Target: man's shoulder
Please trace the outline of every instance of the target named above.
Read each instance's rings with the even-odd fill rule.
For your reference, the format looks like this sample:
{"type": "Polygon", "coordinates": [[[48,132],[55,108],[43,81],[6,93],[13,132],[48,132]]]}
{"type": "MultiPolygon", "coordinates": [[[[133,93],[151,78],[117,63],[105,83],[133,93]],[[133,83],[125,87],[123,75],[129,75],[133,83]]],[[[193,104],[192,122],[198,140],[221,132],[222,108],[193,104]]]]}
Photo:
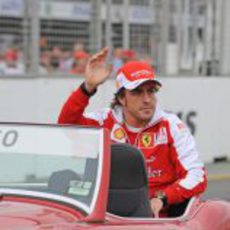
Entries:
{"type": "Polygon", "coordinates": [[[178,115],[170,111],[164,111],[163,114],[164,120],[167,120],[171,129],[178,132],[183,132],[187,130],[187,128],[185,124],[178,116],[178,115]]]}
{"type": "Polygon", "coordinates": [[[181,120],[176,113],[174,113],[171,111],[167,110],[163,110],[162,115],[163,113],[163,117],[166,121],[167,120],[171,123],[180,122],[178,121],[182,122],[181,120]]]}

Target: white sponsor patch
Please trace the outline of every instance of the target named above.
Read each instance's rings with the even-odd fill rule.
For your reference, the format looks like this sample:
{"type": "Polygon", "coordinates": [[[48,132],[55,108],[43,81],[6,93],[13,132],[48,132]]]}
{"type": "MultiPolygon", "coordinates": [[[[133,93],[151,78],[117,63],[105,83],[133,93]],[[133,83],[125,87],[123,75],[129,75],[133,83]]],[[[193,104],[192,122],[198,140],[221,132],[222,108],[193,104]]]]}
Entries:
{"type": "Polygon", "coordinates": [[[162,144],[167,144],[168,142],[167,131],[165,127],[162,127],[162,129],[161,127],[157,133],[154,133],[154,146],[156,146],[162,144]]]}
{"type": "Polygon", "coordinates": [[[111,140],[115,141],[116,142],[122,143],[126,143],[126,138],[127,136],[125,131],[122,126],[118,125],[120,124],[115,124],[112,129],[111,134],[111,140]]]}
{"type": "Polygon", "coordinates": [[[144,75],[150,75],[153,73],[151,71],[143,69],[144,70],[140,70],[133,73],[130,75],[134,78],[137,78],[144,75]]]}
{"type": "Polygon", "coordinates": [[[178,132],[186,132],[187,130],[187,129],[184,123],[182,122],[180,122],[176,124],[176,128],[178,132]]]}
{"type": "Polygon", "coordinates": [[[160,169],[156,170],[152,169],[152,167],[150,166],[148,167],[147,168],[147,174],[148,178],[152,178],[161,177],[163,173],[163,170],[160,169]]]}

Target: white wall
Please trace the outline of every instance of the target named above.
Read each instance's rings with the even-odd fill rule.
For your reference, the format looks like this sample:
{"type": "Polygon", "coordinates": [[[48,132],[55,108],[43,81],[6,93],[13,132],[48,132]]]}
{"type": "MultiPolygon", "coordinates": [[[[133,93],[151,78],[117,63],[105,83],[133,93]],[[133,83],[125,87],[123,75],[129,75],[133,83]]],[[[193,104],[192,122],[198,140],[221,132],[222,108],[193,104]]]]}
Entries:
{"type": "MultiPolygon", "coordinates": [[[[230,107],[228,101],[230,97],[230,78],[223,78],[218,77],[214,78],[162,78],[163,87],[158,95],[159,101],[163,108],[177,113],[180,112],[183,114],[183,120],[188,120],[187,123],[190,127],[195,126],[195,137],[203,160],[207,161],[211,161],[214,157],[228,155],[230,158],[230,144],[228,130],[230,130],[230,124],[229,120],[230,114],[230,107]]],[[[11,121],[49,123],[55,123],[62,105],[69,94],[81,83],[82,79],[64,78],[60,78],[8,79],[0,79],[0,121],[11,121]]],[[[96,110],[101,107],[108,106],[113,94],[115,88],[114,83],[111,79],[97,91],[99,92],[92,98],[88,111],[96,110]]]]}

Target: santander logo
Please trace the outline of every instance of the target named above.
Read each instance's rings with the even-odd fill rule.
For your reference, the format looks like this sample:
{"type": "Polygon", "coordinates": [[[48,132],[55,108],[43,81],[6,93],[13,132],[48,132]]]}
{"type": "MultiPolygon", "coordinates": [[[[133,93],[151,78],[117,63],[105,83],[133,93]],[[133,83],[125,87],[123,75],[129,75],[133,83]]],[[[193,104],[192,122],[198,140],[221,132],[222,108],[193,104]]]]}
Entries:
{"type": "Polygon", "coordinates": [[[132,78],[139,78],[145,76],[145,77],[149,75],[151,76],[154,74],[150,71],[145,69],[141,70],[140,70],[133,73],[131,75],[132,78]]]}

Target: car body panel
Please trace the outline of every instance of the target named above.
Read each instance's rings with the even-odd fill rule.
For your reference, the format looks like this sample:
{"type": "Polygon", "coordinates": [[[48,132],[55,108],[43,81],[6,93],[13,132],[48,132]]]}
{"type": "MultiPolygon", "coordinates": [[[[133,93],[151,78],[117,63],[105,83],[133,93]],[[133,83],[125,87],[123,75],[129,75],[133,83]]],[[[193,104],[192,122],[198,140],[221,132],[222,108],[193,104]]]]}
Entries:
{"type": "MultiPolygon", "coordinates": [[[[135,230],[139,229],[146,230],[195,230],[208,229],[217,230],[222,230],[230,229],[230,203],[226,201],[216,200],[210,200],[204,201],[199,197],[192,198],[189,203],[183,216],[175,218],[134,218],[117,216],[106,212],[109,185],[110,171],[110,142],[109,131],[105,129],[100,129],[100,138],[103,139],[103,145],[99,148],[98,167],[96,175],[99,182],[94,191],[96,195],[92,201],[92,205],[85,209],[78,197],[69,197],[68,194],[58,194],[50,193],[47,189],[43,192],[26,190],[20,187],[16,189],[10,189],[0,181],[0,229],[23,230],[31,229],[52,230],[84,229],[123,230],[135,230]]],[[[56,127],[57,131],[65,131],[64,138],[70,138],[73,143],[77,137],[73,137],[73,133],[68,133],[68,128],[77,130],[82,128],[67,126],[50,126],[50,129],[56,127]]],[[[17,130],[17,127],[30,126],[36,130],[36,127],[44,127],[49,131],[49,126],[45,125],[19,124],[10,124],[11,130],[17,130]]],[[[6,146],[11,142],[6,140],[6,136],[1,139],[1,134],[5,133],[1,131],[1,122],[0,124],[0,152],[10,146],[6,146]],[[1,148],[1,144],[5,141],[6,145],[1,148]]],[[[25,141],[31,141],[32,136],[27,137],[22,135],[25,141]]],[[[87,141],[80,145],[91,145],[87,141]]],[[[84,192],[84,190],[77,190],[77,192],[84,192]]],[[[95,129],[87,127],[87,130],[95,129]]],[[[8,124],[2,124],[3,126],[8,124]]]]}
{"type": "Polygon", "coordinates": [[[83,215],[78,212],[71,212],[67,210],[65,206],[61,208],[61,205],[56,205],[56,208],[49,205],[43,205],[37,203],[33,204],[24,199],[25,200],[20,202],[11,200],[12,201],[0,201],[0,221],[1,229],[22,229],[27,228],[32,229],[36,227],[41,226],[45,224],[50,224],[67,223],[76,222],[83,215]]]}

